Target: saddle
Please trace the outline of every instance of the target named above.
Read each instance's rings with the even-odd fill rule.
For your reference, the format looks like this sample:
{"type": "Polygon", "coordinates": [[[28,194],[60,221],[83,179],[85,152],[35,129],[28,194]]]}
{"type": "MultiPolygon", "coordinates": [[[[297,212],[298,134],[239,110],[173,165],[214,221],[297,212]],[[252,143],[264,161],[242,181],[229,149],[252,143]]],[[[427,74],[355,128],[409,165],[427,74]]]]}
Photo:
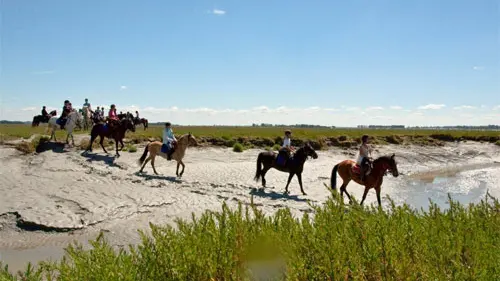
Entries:
{"type": "MultiPolygon", "coordinates": [[[[356,163],[357,164],[352,165],[351,170],[353,174],[359,177],[361,176],[361,167],[360,165],[356,163]]],[[[372,164],[371,162],[368,163],[369,169],[370,170],[365,170],[365,176],[369,175],[372,169],[373,169],[372,164]]]]}
{"type": "Polygon", "coordinates": [[[169,145],[165,144],[162,144],[161,151],[163,153],[173,153],[175,150],[177,146],[177,141],[176,143],[175,141],[170,143],[170,147],[169,149],[169,145]]]}

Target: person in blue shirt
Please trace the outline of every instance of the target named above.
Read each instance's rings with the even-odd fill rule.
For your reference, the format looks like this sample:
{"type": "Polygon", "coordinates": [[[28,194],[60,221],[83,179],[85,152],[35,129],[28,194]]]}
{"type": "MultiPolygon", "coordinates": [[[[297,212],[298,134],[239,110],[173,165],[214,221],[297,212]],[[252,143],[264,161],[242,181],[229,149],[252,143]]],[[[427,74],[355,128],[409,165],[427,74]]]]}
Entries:
{"type": "Polygon", "coordinates": [[[173,131],[171,127],[171,123],[170,122],[166,122],[165,124],[165,128],[163,131],[163,144],[167,146],[168,147],[167,160],[171,160],[172,153],[174,152],[174,145],[177,141],[173,133],[173,131]]]}

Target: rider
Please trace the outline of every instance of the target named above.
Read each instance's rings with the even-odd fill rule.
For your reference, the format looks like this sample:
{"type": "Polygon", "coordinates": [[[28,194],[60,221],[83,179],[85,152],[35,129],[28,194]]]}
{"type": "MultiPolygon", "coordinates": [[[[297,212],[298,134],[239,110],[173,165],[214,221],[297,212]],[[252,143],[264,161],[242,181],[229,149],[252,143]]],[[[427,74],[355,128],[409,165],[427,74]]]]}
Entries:
{"type": "Polygon", "coordinates": [[[83,107],[87,107],[90,111],[91,109],[91,105],[88,101],[88,98],[85,98],[85,104],[84,102],[83,107]]]}
{"type": "Polygon", "coordinates": [[[59,119],[61,120],[61,129],[64,129],[68,114],[72,111],[72,107],[70,102],[68,101],[70,100],[65,100],[64,102],[64,106],[63,106],[61,115],[59,119]]]}
{"type": "Polygon", "coordinates": [[[46,110],[46,106],[43,106],[42,109],[41,113],[42,117],[42,120],[49,120],[50,118],[49,114],[48,113],[46,110]]]}
{"type": "Polygon", "coordinates": [[[285,136],[283,140],[283,144],[279,151],[279,155],[281,155],[282,156],[284,160],[283,162],[283,166],[285,166],[287,161],[290,157],[290,153],[294,150],[293,149],[291,146],[291,132],[290,130],[286,130],[285,132],[285,136]]]}
{"type": "Polygon", "coordinates": [[[135,117],[137,123],[139,120],[140,120],[138,111],[135,111],[136,116],[135,117]]]}
{"type": "Polygon", "coordinates": [[[365,173],[369,171],[371,165],[370,164],[371,149],[368,145],[369,136],[367,135],[363,135],[361,139],[362,143],[359,150],[359,155],[357,161],[357,163],[360,167],[360,178],[363,182],[366,175],[367,174],[365,173]]]}
{"type": "Polygon", "coordinates": [[[108,118],[112,120],[119,121],[118,117],[116,113],[116,106],[113,104],[112,104],[108,113],[108,118]]]}
{"type": "Polygon", "coordinates": [[[167,146],[168,148],[167,160],[171,160],[172,153],[174,152],[174,145],[177,141],[173,133],[173,131],[171,128],[171,124],[170,122],[166,122],[165,124],[165,128],[163,132],[163,144],[167,146]]]}
{"type": "Polygon", "coordinates": [[[96,120],[100,120],[101,115],[101,111],[99,105],[94,112],[93,115],[93,119],[96,120]]]}

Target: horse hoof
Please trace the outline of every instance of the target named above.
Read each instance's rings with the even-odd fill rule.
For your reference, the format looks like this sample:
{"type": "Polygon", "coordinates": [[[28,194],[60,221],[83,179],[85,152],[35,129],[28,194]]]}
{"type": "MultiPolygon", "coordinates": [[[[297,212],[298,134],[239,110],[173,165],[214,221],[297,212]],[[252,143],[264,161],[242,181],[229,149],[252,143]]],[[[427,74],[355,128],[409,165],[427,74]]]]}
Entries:
{"type": "Polygon", "coordinates": [[[308,195],[306,194],[308,193],[303,193],[304,196],[308,195]]]}

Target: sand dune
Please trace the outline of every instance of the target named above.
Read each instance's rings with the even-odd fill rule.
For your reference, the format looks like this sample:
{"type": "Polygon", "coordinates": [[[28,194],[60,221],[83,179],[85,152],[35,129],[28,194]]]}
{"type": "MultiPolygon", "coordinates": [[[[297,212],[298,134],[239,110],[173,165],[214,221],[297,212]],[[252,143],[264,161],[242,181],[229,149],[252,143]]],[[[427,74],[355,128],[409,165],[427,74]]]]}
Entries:
{"type": "MultiPolygon", "coordinates": [[[[338,149],[318,152],[320,158],[306,161],[303,180],[306,196],[301,195],[296,178],[292,179],[289,195],[282,195],[288,174],[272,170],[266,175],[269,187],[262,191],[258,190],[260,183],[253,182],[256,166],[255,161],[259,150],[248,150],[242,153],[234,153],[230,149],[212,148],[189,148],[185,159],[186,169],[182,179],[175,178],[175,163],[159,158],[155,165],[160,175],[154,175],[150,165],[146,166],[144,174],[138,174],[139,167],[137,161],[144,147],[140,145],[138,153],[123,152],[121,157],[116,159],[98,149],[91,153],[86,154],[71,148],[47,151],[36,155],[22,156],[11,147],[0,147],[0,159],[4,164],[0,168],[0,259],[8,263],[13,271],[22,268],[27,261],[37,261],[48,257],[57,258],[63,254],[62,248],[73,240],[84,242],[95,237],[101,230],[116,247],[138,242],[137,229],[148,229],[148,223],[173,223],[176,218],[190,219],[192,211],[197,215],[207,209],[218,210],[223,200],[233,207],[240,201],[249,203],[252,195],[256,204],[268,214],[286,205],[297,215],[312,210],[306,200],[319,205],[330,195],[323,184],[328,183],[331,170],[334,164],[343,159],[354,158],[355,151],[338,149]]],[[[464,203],[477,201],[483,198],[487,190],[494,196],[500,197],[499,172],[500,149],[494,145],[468,142],[438,148],[391,146],[380,147],[374,156],[395,152],[402,177],[386,176],[381,195],[389,195],[399,204],[405,202],[417,208],[427,206],[429,196],[445,207],[447,191],[464,203]]],[[[347,188],[357,199],[361,197],[364,188],[352,182],[347,188]]],[[[376,203],[375,193],[370,191],[366,204],[376,203]]]]}

